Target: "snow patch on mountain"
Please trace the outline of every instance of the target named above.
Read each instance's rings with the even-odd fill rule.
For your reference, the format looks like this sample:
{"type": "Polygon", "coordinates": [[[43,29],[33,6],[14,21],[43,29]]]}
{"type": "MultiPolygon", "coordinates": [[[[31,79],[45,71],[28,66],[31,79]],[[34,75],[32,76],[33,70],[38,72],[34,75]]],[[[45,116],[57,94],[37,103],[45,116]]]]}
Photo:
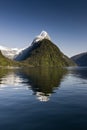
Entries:
{"type": "Polygon", "coordinates": [[[45,31],[43,31],[39,34],[41,35],[35,36],[37,37],[33,40],[33,44],[34,43],[38,42],[44,39],[46,39],[51,40],[51,39],[47,32],[45,31]]]}
{"type": "Polygon", "coordinates": [[[2,46],[0,46],[0,50],[4,56],[10,59],[14,59],[14,57],[15,57],[20,53],[21,49],[14,48],[10,48],[2,46]]]}

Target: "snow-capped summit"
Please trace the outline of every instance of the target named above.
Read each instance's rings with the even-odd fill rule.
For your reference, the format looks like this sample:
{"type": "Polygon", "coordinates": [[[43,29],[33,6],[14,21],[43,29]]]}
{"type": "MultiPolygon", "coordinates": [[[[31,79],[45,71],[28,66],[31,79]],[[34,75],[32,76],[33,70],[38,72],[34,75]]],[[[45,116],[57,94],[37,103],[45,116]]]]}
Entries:
{"type": "Polygon", "coordinates": [[[51,39],[47,32],[45,31],[43,31],[39,34],[41,35],[36,36],[36,37],[33,41],[33,43],[35,43],[44,39],[46,39],[51,40],[51,39]]]}
{"type": "Polygon", "coordinates": [[[50,38],[47,32],[46,31],[42,31],[40,34],[41,37],[42,35],[42,37],[50,40],[50,38]]]}
{"type": "Polygon", "coordinates": [[[47,32],[45,31],[43,31],[39,34],[41,35],[36,36],[34,40],[33,41],[30,46],[23,49],[21,51],[14,59],[18,61],[23,60],[24,60],[24,56],[25,58],[28,52],[29,54],[29,50],[30,52],[34,46],[35,48],[36,43],[39,43],[37,42],[44,40],[42,39],[46,39],[51,40],[51,39],[47,32]]]}

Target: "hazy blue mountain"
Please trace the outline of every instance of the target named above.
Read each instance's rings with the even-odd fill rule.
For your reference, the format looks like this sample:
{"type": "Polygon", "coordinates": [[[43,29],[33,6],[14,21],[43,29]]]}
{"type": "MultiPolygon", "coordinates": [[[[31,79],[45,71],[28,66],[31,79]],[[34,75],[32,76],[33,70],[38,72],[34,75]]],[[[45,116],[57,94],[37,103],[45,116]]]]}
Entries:
{"type": "Polygon", "coordinates": [[[76,55],[70,58],[79,66],[87,66],[87,52],[83,53],[76,55]]]}

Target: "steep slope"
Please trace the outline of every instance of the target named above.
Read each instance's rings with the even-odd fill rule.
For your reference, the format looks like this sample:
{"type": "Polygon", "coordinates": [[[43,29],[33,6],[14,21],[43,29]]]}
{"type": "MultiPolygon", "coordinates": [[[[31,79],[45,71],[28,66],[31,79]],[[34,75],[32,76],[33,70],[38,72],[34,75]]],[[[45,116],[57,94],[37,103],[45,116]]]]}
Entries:
{"type": "Polygon", "coordinates": [[[83,53],[76,55],[70,58],[79,66],[87,66],[87,52],[83,53]]]}
{"type": "Polygon", "coordinates": [[[36,43],[38,43],[40,41],[45,40],[43,39],[51,40],[51,39],[47,32],[46,31],[42,31],[39,35],[35,37],[33,41],[29,47],[22,49],[21,50],[18,55],[15,56],[14,59],[15,60],[19,61],[24,60],[26,56],[29,52],[30,51],[36,46],[37,46],[36,43]]]}
{"type": "Polygon", "coordinates": [[[50,40],[46,39],[42,39],[44,40],[38,42],[33,45],[29,51],[27,51],[27,54],[21,59],[24,63],[33,65],[34,66],[52,66],[50,67],[55,66],[60,67],[67,66],[71,66],[75,65],[73,61],[72,63],[72,60],[71,60],[61,52],[57,46],[53,44],[50,40]]]}

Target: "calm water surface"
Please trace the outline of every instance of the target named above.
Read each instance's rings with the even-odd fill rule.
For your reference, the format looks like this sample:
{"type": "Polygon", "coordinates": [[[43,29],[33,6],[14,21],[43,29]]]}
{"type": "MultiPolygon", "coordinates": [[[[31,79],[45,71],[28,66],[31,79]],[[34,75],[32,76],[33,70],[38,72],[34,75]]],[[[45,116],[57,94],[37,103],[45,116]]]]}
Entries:
{"type": "Polygon", "coordinates": [[[30,69],[0,69],[0,130],[53,130],[87,130],[87,69],[86,67],[84,68],[68,68],[68,70],[60,70],[51,68],[49,69],[32,68],[30,69]]]}

